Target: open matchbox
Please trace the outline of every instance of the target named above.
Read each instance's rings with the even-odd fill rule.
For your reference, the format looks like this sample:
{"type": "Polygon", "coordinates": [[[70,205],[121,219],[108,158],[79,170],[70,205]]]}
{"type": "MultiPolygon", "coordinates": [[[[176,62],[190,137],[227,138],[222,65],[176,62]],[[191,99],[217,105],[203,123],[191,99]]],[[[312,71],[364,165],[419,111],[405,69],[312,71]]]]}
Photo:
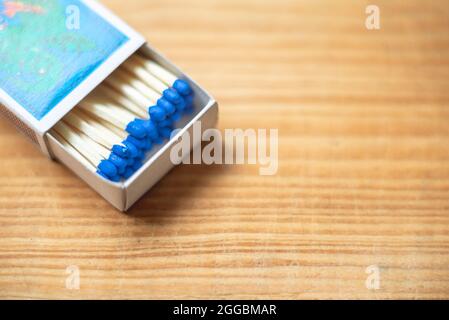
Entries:
{"type": "MultiPolygon", "coordinates": [[[[193,124],[200,120],[203,131],[215,126],[218,118],[218,104],[205,90],[153,48],[145,42],[144,38],[99,3],[91,0],[58,0],[42,1],[42,5],[35,5],[36,1],[22,1],[24,5],[17,7],[10,7],[11,1],[0,0],[0,38],[3,43],[0,47],[0,113],[10,121],[49,157],[62,163],[82,179],[115,207],[123,212],[127,210],[174,167],[170,159],[171,150],[180,137],[188,130],[192,136],[193,124]],[[176,125],[180,130],[175,136],[154,147],[147,156],[142,167],[129,178],[121,182],[115,183],[105,179],[88,168],[78,160],[49,131],[81,101],[92,92],[115,70],[137,52],[143,56],[156,62],[178,77],[189,83],[195,95],[193,113],[185,116],[176,125]]],[[[200,146],[193,144],[192,149],[200,146]]]]}

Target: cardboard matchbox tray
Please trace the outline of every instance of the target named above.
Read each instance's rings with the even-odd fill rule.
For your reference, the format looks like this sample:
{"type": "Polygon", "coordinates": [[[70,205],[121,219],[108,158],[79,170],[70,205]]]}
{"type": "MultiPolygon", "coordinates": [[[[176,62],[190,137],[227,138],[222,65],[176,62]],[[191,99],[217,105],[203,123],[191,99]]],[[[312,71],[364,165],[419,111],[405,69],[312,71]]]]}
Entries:
{"type": "MultiPolygon", "coordinates": [[[[171,150],[181,136],[188,131],[192,137],[193,125],[196,121],[200,121],[202,130],[206,130],[215,126],[218,118],[218,104],[206,91],[153,48],[144,41],[142,37],[104,7],[92,0],[59,0],[60,2],[79,3],[82,10],[87,10],[92,16],[92,12],[127,36],[128,41],[106,58],[100,66],[68,92],[65,97],[42,115],[27,107],[25,98],[11,95],[4,88],[10,88],[10,83],[0,82],[0,113],[10,121],[49,157],[60,162],[70,169],[116,208],[121,211],[126,211],[175,166],[170,159],[171,150]],[[51,135],[50,129],[78,104],[85,97],[100,84],[116,69],[133,54],[138,51],[142,55],[157,62],[178,77],[189,82],[195,95],[194,104],[194,112],[176,124],[176,128],[182,129],[172,139],[154,147],[141,168],[131,177],[123,182],[116,183],[106,180],[83,165],[51,135]]],[[[38,8],[28,8],[28,12],[35,10],[39,14],[38,8]]],[[[199,146],[192,144],[192,150],[199,146]]],[[[0,51],[0,56],[5,53],[0,51]]]]}
{"type": "MultiPolygon", "coordinates": [[[[196,83],[148,45],[144,45],[140,52],[151,58],[169,70],[180,78],[187,80],[190,83],[195,94],[195,98],[194,102],[195,110],[193,114],[186,116],[177,124],[177,128],[181,128],[180,132],[170,140],[154,147],[142,168],[137,171],[133,176],[124,182],[116,183],[111,182],[102,178],[97,174],[89,170],[77,160],[49,133],[47,133],[45,137],[51,157],[59,161],[65,165],[101,195],[115,207],[122,211],[126,211],[174,167],[170,159],[170,153],[173,146],[183,134],[187,131],[193,136],[193,124],[197,121],[201,122],[202,131],[206,130],[215,126],[218,119],[218,104],[209,94],[196,83]]],[[[200,142],[197,141],[196,144],[192,144],[192,150],[197,147],[200,142]]]]}

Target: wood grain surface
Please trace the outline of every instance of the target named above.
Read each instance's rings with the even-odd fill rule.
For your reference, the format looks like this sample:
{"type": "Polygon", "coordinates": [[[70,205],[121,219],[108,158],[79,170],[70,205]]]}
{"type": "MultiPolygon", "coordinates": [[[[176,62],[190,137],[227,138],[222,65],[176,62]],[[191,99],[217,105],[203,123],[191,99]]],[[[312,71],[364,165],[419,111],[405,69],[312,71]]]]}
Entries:
{"type": "Polygon", "coordinates": [[[256,165],[225,166],[185,165],[176,168],[136,204],[128,214],[119,213],[64,167],[47,159],[5,121],[0,119],[0,298],[150,298],[154,299],[177,298],[287,298],[449,298],[449,7],[447,1],[389,0],[382,1],[224,0],[104,0],[105,4],[146,37],[150,42],[212,93],[221,104],[219,128],[279,128],[279,170],[276,176],[260,176],[256,165]],[[372,2],[381,9],[381,30],[368,31],[365,27],[365,7],[372,2]],[[80,273],[80,290],[66,288],[67,266],[78,266],[80,273]],[[377,291],[366,286],[368,266],[377,266],[380,271],[380,287],[377,291]]]}

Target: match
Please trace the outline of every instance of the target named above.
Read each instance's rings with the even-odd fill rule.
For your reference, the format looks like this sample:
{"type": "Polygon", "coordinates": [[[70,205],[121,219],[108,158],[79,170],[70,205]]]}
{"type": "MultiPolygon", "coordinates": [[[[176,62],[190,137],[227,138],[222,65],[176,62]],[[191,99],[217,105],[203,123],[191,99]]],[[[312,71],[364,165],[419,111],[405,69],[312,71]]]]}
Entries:
{"type": "MultiPolygon", "coordinates": [[[[81,108],[92,116],[108,123],[122,132],[126,131],[130,134],[122,143],[130,149],[131,149],[130,145],[134,145],[138,149],[140,149],[138,153],[130,157],[134,158],[140,156],[141,152],[146,152],[152,149],[153,141],[158,142],[160,139],[159,133],[156,126],[152,121],[135,118],[133,114],[126,110],[112,104],[86,101],[80,104],[81,108]]],[[[118,156],[123,156],[120,152],[118,156]]]]}
{"type": "Polygon", "coordinates": [[[132,86],[123,81],[115,75],[112,75],[106,79],[105,83],[119,92],[119,93],[128,98],[138,106],[146,110],[148,106],[154,104],[152,103],[156,102],[148,98],[132,86]]]}
{"type": "Polygon", "coordinates": [[[119,107],[110,103],[101,103],[97,101],[92,101],[88,99],[80,103],[79,107],[83,110],[96,117],[104,120],[116,126],[120,129],[125,131],[139,139],[143,138],[147,136],[147,129],[144,123],[149,121],[137,118],[131,113],[125,109],[119,107]]]}
{"type": "Polygon", "coordinates": [[[67,114],[63,120],[68,124],[74,128],[89,136],[95,141],[101,145],[111,150],[112,150],[115,145],[120,143],[120,138],[113,133],[107,130],[102,130],[99,128],[90,124],[89,122],[82,118],[82,116],[78,111],[67,114]]]}
{"type": "Polygon", "coordinates": [[[165,120],[169,114],[169,111],[176,108],[169,106],[165,102],[163,106],[155,105],[161,96],[153,90],[149,88],[138,79],[134,79],[124,73],[119,73],[117,70],[114,75],[107,79],[106,83],[111,87],[118,91],[122,95],[127,97],[139,107],[148,112],[153,120],[157,122],[165,120]],[[145,94],[140,91],[152,91],[152,93],[145,94]],[[132,83],[133,85],[128,84],[128,82],[132,83]]]}
{"type": "Polygon", "coordinates": [[[76,149],[70,144],[58,133],[54,130],[53,132],[52,130],[52,136],[75,158],[86,167],[90,170],[94,172],[96,171],[95,167],[83,156],[79,153],[77,149],[76,149]]]}
{"type": "Polygon", "coordinates": [[[59,122],[54,126],[54,130],[70,144],[74,148],[81,154],[97,169],[97,173],[110,180],[115,181],[119,181],[120,177],[118,174],[118,170],[116,166],[110,161],[105,159],[99,154],[94,150],[90,148],[88,143],[86,143],[86,139],[82,138],[82,133],[76,132],[63,122],[59,122]]]}
{"type": "MultiPolygon", "coordinates": [[[[128,168],[134,164],[134,161],[129,162],[129,158],[119,156],[114,150],[115,145],[111,148],[110,146],[113,142],[106,140],[111,139],[119,140],[119,138],[114,136],[114,134],[98,126],[92,125],[87,121],[79,117],[74,113],[72,113],[65,117],[63,122],[83,133],[81,136],[89,147],[104,158],[112,162],[117,168],[117,172],[119,176],[123,176],[128,168]],[[101,133],[108,138],[100,139],[101,133]]],[[[133,155],[134,153],[135,158],[141,157],[141,154],[136,147],[133,148],[134,144],[130,141],[124,141],[120,146],[124,147],[130,150],[129,154],[133,155]],[[132,152],[134,148],[135,152],[132,152]]],[[[78,151],[82,154],[84,151],[78,151]]]]}
{"type": "Polygon", "coordinates": [[[116,134],[120,132],[120,129],[116,133],[102,126],[91,119],[88,118],[87,115],[77,110],[74,110],[66,116],[63,120],[72,127],[88,136],[93,140],[109,150],[109,151],[122,158],[127,158],[137,156],[137,150],[135,146],[127,144],[123,141],[126,137],[125,133],[124,135],[116,134]]]}
{"type": "Polygon", "coordinates": [[[119,70],[115,71],[114,75],[119,79],[135,88],[137,90],[151,102],[150,104],[155,104],[160,97],[161,99],[161,94],[156,91],[151,87],[146,84],[142,81],[135,77],[131,74],[123,70],[119,69],[119,70]]]}
{"type": "Polygon", "coordinates": [[[142,118],[148,117],[148,113],[146,109],[144,108],[139,107],[139,105],[129,99],[125,96],[119,93],[110,87],[108,86],[99,86],[97,90],[102,95],[108,97],[115,102],[120,105],[124,107],[138,116],[142,118]]]}
{"type": "MultiPolygon", "coordinates": [[[[136,83],[135,87],[139,86],[143,91],[143,81],[148,86],[155,90],[163,96],[156,101],[156,106],[165,110],[168,118],[177,112],[180,112],[187,108],[191,101],[190,97],[184,97],[179,95],[177,91],[169,87],[163,82],[150,73],[136,61],[131,59],[124,63],[124,67],[129,73],[143,80],[136,83]]],[[[149,110],[150,113],[157,112],[155,107],[151,107],[149,110]]],[[[175,120],[178,121],[180,117],[176,116],[175,120]]],[[[153,118],[158,116],[153,114],[153,118]]]]}
{"type": "Polygon", "coordinates": [[[130,58],[123,66],[127,71],[135,76],[135,77],[140,78],[150,87],[155,90],[171,103],[177,104],[181,103],[182,96],[175,90],[169,87],[169,86],[149,72],[141,65],[137,61],[132,58],[130,58]]]}
{"type": "Polygon", "coordinates": [[[127,159],[118,156],[103,146],[97,143],[88,136],[82,133],[80,135],[82,139],[84,139],[86,143],[93,150],[105,159],[109,160],[112,163],[117,167],[117,173],[119,176],[123,175],[126,169],[127,169],[128,163],[127,159]]]}
{"type": "MultiPolygon", "coordinates": [[[[154,89],[160,92],[164,96],[158,101],[157,105],[166,109],[167,105],[167,102],[174,104],[177,111],[181,111],[188,112],[192,111],[194,95],[189,84],[185,81],[177,78],[170,72],[166,70],[153,61],[134,55],[122,66],[129,72],[140,78],[154,89]],[[168,87],[172,84],[173,88],[168,87]]],[[[172,110],[169,114],[175,113],[172,110]]]]}
{"type": "Polygon", "coordinates": [[[190,86],[185,80],[179,79],[173,74],[152,60],[148,60],[138,55],[134,55],[134,56],[130,58],[130,61],[135,62],[134,61],[145,67],[149,72],[162,81],[167,85],[173,87],[180,95],[184,96],[188,96],[192,94],[192,91],[190,86]]]}

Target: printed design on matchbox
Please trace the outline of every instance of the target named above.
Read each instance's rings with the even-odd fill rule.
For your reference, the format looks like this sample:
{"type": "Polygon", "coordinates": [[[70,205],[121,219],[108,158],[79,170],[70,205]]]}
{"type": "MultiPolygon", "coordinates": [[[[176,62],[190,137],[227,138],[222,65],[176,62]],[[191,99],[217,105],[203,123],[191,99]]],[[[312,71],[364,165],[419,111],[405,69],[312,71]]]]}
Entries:
{"type": "Polygon", "coordinates": [[[15,100],[39,121],[68,95],[119,48],[130,39],[79,0],[0,0],[0,88],[15,100]],[[67,19],[78,19],[75,24],[71,27],[67,19]]]}

